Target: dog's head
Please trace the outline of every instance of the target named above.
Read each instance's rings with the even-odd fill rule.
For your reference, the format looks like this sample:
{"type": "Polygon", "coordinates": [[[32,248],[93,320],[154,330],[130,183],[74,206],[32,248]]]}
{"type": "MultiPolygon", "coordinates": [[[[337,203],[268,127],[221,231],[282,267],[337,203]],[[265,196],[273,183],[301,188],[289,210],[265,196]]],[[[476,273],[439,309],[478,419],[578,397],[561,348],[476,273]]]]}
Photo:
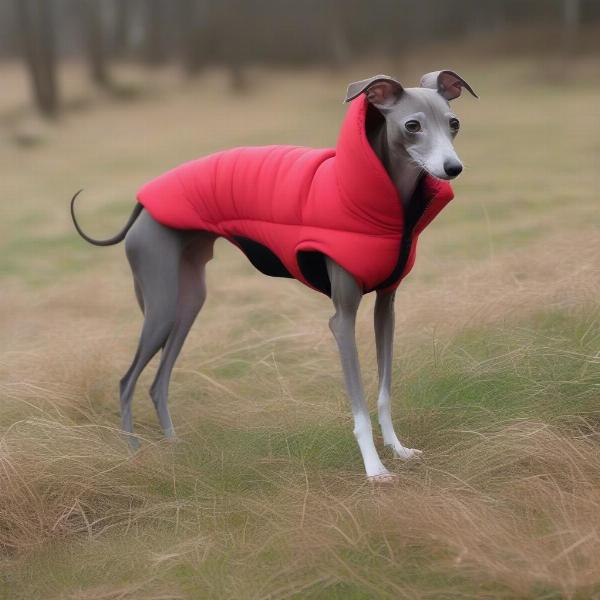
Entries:
{"type": "Polygon", "coordinates": [[[463,166],[454,148],[454,140],[460,128],[460,123],[449,102],[460,96],[463,88],[468,90],[473,96],[478,97],[469,84],[461,77],[452,71],[444,70],[428,73],[421,78],[419,87],[405,88],[396,80],[386,75],[378,75],[349,85],[346,100],[350,101],[365,92],[368,101],[385,116],[387,137],[391,159],[406,160],[406,155],[421,168],[436,178],[448,180],[455,178],[462,172],[463,166]]]}

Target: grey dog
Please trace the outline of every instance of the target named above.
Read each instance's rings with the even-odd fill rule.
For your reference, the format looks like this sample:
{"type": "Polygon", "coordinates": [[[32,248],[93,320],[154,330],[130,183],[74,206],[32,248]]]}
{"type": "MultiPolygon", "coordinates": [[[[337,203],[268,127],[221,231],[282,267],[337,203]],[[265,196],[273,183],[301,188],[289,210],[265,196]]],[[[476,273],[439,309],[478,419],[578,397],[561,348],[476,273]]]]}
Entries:
{"type": "MultiPolygon", "coordinates": [[[[159,367],[150,391],[162,429],[168,438],[175,435],[168,407],[168,389],[172,370],[189,331],[206,298],[205,264],[213,257],[213,245],[218,236],[211,232],[175,229],[159,223],[138,203],[122,231],[109,240],[94,240],[84,233],[75,219],[74,206],[76,194],[71,201],[71,212],[76,229],[83,238],[92,244],[106,246],[125,240],[126,253],[132,270],[136,297],[145,317],[138,347],[131,365],[120,381],[121,426],[134,448],[139,443],[133,432],[131,405],[136,382],[149,361],[162,349],[159,367]]],[[[464,168],[452,144],[460,126],[458,119],[450,107],[449,101],[459,96],[463,88],[476,95],[466,81],[452,71],[444,70],[425,74],[418,87],[406,88],[392,78],[381,75],[350,84],[348,88],[347,100],[364,93],[369,103],[383,115],[378,125],[367,131],[368,141],[387,172],[406,208],[410,205],[420,178],[426,173],[438,179],[449,180],[459,175],[464,168]]],[[[378,481],[391,481],[393,476],[382,463],[375,446],[370,419],[362,385],[355,336],[356,314],[364,291],[353,275],[329,257],[324,256],[335,313],[329,323],[338,345],[346,385],[354,419],[354,431],[363,459],[367,476],[378,481]]],[[[378,413],[384,444],[391,446],[396,457],[406,460],[420,455],[421,451],[403,446],[395,432],[391,417],[390,398],[394,325],[394,291],[377,290],[374,318],[379,380],[378,413]]]]}

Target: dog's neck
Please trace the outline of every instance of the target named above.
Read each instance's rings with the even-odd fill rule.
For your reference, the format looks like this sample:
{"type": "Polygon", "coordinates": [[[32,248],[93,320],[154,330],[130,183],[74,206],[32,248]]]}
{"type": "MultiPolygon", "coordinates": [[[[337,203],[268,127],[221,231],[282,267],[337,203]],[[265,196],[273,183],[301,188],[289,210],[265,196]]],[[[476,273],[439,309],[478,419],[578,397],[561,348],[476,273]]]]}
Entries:
{"type": "Polygon", "coordinates": [[[389,144],[385,120],[383,120],[374,127],[367,131],[367,136],[370,144],[392,180],[398,192],[404,207],[408,206],[415,191],[419,180],[423,173],[422,169],[417,165],[414,162],[402,146],[391,148],[389,144]]]}

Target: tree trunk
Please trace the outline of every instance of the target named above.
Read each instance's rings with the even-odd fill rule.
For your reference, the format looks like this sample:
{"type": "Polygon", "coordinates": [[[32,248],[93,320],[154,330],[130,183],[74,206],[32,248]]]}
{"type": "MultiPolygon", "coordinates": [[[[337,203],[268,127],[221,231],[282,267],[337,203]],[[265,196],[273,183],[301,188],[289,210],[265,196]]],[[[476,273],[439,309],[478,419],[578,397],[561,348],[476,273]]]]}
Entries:
{"type": "Polygon", "coordinates": [[[216,62],[221,58],[223,41],[222,28],[222,20],[220,20],[220,9],[216,0],[180,0],[179,29],[182,44],[180,48],[183,65],[187,75],[195,75],[208,64],[216,62]]]}
{"type": "Polygon", "coordinates": [[[35,105],[42,114],[47,117],[54,117],[58,114],[59,102],[56,80],[56,65],[53,14],[54,5],[53,0],[15,0],[16,7],[21,34],[23,51],[31,83],[35,105]]]}
{"type": "Polygon", "coordinates": [[[102,4],[96,0],[81,0],[81,6],[85,36],[85,43],[87,54],[90,78],[97,86],[106,88],[110,86],[110,81],[107,68],[105,43],[102,18],[102,4]]]}
{"type": "Polygon", "coordinates": [[[144,0],[144,59],[147,64],[152,65],[156,65],[162,63],[165,58],[162,33],[162,17],[161,0],[144,0]]]}
{"type": "Polygon", "coordinates": [[[329,14],[329,24],[330,53],[331,62],[334,67],[339,67],[348,63],[351,57],[351,49],[345,29],[344,16],[344,8],[341,0],[329,0],[328,4],[329,14]]]}
{"type": "Polygon", "coordinates": [[[124,56],[127,52],[129,48],[130,23],[132,13],[130,0],[114,0],[114,52],[116,56],[124,56]]]}
{"type": "Polygon", "coordinates": [[[563,46],[564,54],[569,56],[574,52],[576,44],[579,27],[581,19],[581,0],[564,0],[563,7],[563,46]]]}
{"type": "Polygon", "coordinates": [[[246,5],[245,0],[221,0],[218,4],[216,21],[217,31],[221,32],[219,42],[219,53],[229,74],[231,88],[236,93],[242,93],[248,89],[248,80],[246,70],[249,50],[247,29],[249,25],[246,18],[246,5]]]}
{"type": "Polygon", "coordinates": [[[189,74],[193,74],[198,70],[200,62],[198,43],[197,12],[197,0],[179,0],[178,5],[178,27],[180,43],[179,51],[185,72],[189,74]]]}

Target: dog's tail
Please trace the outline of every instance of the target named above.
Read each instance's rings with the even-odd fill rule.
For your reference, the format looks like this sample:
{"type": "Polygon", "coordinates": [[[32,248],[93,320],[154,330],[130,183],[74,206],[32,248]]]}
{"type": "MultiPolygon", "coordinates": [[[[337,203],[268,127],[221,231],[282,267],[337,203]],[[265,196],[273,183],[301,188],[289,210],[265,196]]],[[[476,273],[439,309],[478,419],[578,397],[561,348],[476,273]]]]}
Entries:
{"type": "Polygon", "coordinates": [[[80,236],[89,243],[98,246],[108,246],[116,244],[122,241],[133,224],[143,209],[143,206],[139,203],[136,204],[127,222],[123,228],[118,234],[111,238],[102,240],[93,239],[83,232],[75,217],[74,207],[75,201],[79,195],[84,190],[80,190],[71,198],[70,208],[72,219],[75,227],[80,236]]]}

